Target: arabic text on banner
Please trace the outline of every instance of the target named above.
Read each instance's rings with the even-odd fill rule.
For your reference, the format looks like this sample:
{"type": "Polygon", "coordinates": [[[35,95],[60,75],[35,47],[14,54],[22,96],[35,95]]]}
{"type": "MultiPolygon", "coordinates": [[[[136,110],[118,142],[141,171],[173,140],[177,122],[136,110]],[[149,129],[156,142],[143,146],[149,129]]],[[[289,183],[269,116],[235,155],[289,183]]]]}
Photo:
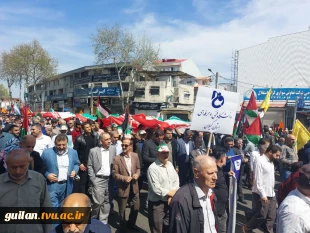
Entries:
{"type": "Polygon", "coordinates": [[[230,92],[211,88],[205,87],[199,87],[194,110],[191,127],[192,130],[212,132],[212,133],[231,134],[235,120],[236,112],[237,107],[238,109],[239,93],[230,92]]]}

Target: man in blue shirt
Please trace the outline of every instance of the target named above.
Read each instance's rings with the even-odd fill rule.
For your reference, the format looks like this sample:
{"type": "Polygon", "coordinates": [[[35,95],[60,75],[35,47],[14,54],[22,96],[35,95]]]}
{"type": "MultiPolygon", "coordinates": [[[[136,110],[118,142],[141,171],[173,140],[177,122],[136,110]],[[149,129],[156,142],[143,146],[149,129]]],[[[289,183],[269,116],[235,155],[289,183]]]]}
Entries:
{"type": "Polygon", "coordinates": [[[4,151],[5,147],[5,143],[6,144],[8,140],[12,139],[14,136],[12,134],[8,133],[2,131],[3,126],[2,123],[4,122],[0,121],[0,174],[4,173],[5,171],[5,169],[3,165],[4,165],[4,161],[3,161],[5,153],[4,151]]]}
{"type": "Polygon", "coordinates": [[[236,155],[233,149],[234,143],[233,137],[227,136],[223,138],[222,145],[223,146],[225,151],[226,151],[227,160],[226,164],[223,168],[224,173],[225,172],[229,172],[231,169],[231,157],[235,155],[236,155]]]}

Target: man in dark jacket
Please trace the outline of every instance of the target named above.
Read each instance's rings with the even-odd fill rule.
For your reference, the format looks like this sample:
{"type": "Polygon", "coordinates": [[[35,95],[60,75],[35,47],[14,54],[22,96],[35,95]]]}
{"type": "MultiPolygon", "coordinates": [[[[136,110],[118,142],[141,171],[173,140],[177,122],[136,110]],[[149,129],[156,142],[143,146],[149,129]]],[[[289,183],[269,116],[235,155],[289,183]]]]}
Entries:
{"type": "Polygon", "coordinates": [[[226,182],[227,176],[231,176],[235,174],[231,171],[228,173],[224,173],[222,169],[222,168],[226,163],[226,151],[222,149],[216,149],[218,150],[214,150],[212,155],[216,160],[217,169],[218,169],[217,175],[217,179],[215,188],[213,190],[215,194],[216,198],[215,204],[215,208],[217,212],[217,215],[219,223],[218,228],[219,228],[218,233],[226,233],[227,227],[227,220],[228,216],[226,210],[226,209],[228,202],[229,190],[226,182]]]}
{"type": "Polygon", "coordinates": [[[217,177],[217,167],[213,158],[205,155],[200,155],[195,158],[193,163],[194,177],[194,183],[189,183],[181,187],[174,196],[171,202],[171,211],[169,225],[169,233],[203,233],[205,228],[209,232],[216,233],[216,225],[218,225],[216,210],[214,207],[214,194],[211,189],[215,188],[217,177]]]}
{"type": "Polygon", "coordinates": [[[178,171],[177,164],[177,143],[176,139],[173,138],[173,130],[170,128],[166,128],[164,131],[165,137],[164,135],[164,140],[166,143],[168,147],[170,152],[169,153],[169,161],[173,164],[174,168],[178,171]]]}
{"type": "Polygon", "coordinates": [[[73,192],[78,192],[86,194],[88,190],[88,181],[89,181],[87,169],[88,157],[90,149],[99,146],[99,141],[98,134],[93,134],[92,131],[91,127],[89,123],[84,123],[83,126],[84,133],[82,134],[75,140],[74,145],[74,150],[76,150],[81,164],[80,163],[79,175],[80,179],[79,184],[75,183],[74,184],[74,188],[73,192]]]}

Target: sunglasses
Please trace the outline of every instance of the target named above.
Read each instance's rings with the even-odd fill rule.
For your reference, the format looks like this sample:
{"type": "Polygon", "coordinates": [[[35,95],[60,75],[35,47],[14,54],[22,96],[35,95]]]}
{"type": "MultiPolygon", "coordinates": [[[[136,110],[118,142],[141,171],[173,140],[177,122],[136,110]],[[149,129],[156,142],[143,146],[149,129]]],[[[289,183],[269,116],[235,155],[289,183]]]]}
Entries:
{"type": "Polygon", "coordinates": [[[131,145],[125,144],[120,145],[123,147],[127,147],[131,145]]]}

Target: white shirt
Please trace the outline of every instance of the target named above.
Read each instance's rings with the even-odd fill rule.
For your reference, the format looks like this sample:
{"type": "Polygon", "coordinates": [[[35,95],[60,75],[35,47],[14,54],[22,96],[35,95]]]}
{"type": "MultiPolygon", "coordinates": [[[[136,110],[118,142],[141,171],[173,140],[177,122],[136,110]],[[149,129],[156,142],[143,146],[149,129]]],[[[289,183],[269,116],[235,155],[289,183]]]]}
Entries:
{"type": "Polygon", "coordinates": [[[58,174],[58,182],[67,180],[69,164],[69,159],[68,154],[67,152],[62,155],[58,155],[57,153],[57,161],[59,173],[58,174]]]}
{"type": "Polygon", "coordinates": [[[254,152],[253,150],[250,154],[250,165],[251,171],[255,172],[254,171],[254,165],[256,161],[257,158],[261,156],[260,152],[256,150],[254,152]]]}
{"type": "Polygon", "coordinates": [[[196,192],[197,192],[200,204],[202,206],[204,219],[204,233],[216,233],[215,222],[214,214],[212,210],[211,202],[210,198],[212,194],[212,190],[210,188],[208,193],[206,196],[205,194],[196,183],[195,181],[194,183],[196,192]]]}
{"type": "Polygon", "coordinates": [[[156,161],[151,164],[147,171],[148,185],[148,200],[153,201],[151,202],[162,201],[167,201],[168,199],[167,195],[170,190],[177,190],[179,187],[179,178],[177,173],[174,167],[171,162],[167,162],[166,166],[164,166],[157,158],[156,161]]]}
{"type": "Polygon", "coordinates": [[[111,171],[110,170],[109,152],[109,149],[105,150],[107,149],[101,148],[101,154],[102,160],[100,161],[102,161],[100,170],[98,171],[96,175],[110,176],[111,171]]]}
{"type": "Polygon", "coordinates": [[[277,219],[277,233],[303,233],[310,232],[310,198],[305,196],[297,189],[291,191],[281,204],[278,210],[277,219]]]}
{"type": "Polygon", "coordinates": [[[54,143],[53,143],[51,138],[48,136],[42,134],[40,137],[36,138],[36,144],[34,148],[34,152],[35,151],[39,152],[40,156],[41,156],[44,150],[49,148],[53,148],[54,147],[54,143]]]}
{"type": "Polygon", "coordinates": [[[274,164],[268,159],[266,155],[261,155],[263,156],[258,157],[256,161],[256,164],[254,168],[254,182],[252,190],[252,192],[259,194],[262,197],[274,197],[275,195],[274,189],[275,183],[275,179],[274,164]]]}
{"type": "Polygon", "coordinates": [[[131,163],[131,157],[128,157],[124,156],[125,161],[127,169],[129,173],[129,176],[133,175],[131,173],[131,166],[132,168],[131,163]]]}

